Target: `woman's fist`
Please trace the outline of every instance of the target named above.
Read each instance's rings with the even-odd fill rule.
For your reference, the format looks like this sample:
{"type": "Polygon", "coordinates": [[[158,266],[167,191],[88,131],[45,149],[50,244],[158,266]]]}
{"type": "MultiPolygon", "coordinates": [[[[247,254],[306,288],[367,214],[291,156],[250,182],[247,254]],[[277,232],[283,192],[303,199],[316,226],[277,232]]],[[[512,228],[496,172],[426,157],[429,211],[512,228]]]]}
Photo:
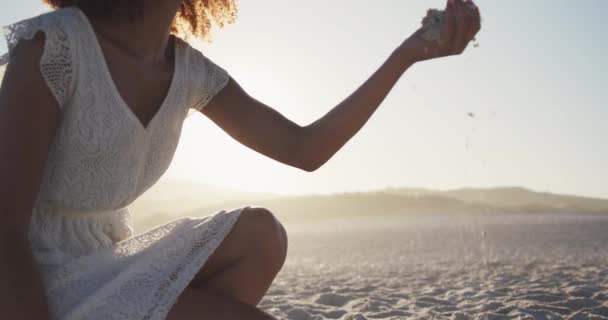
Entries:
{"type": "Polygon", "coordinates": [[[481,27],[481,20],[479,8],[470,0],[448,0],[445,11],[437,10],[429,10],[426,17],[422,21],[422,27],[415,32],[414,34],[404,41],[399,49],[404,51],[407,56],[413,57],[415,61],[419,61],[448,56],[461,54],[466,48],[471,40],[473,40],[481,27]]]}

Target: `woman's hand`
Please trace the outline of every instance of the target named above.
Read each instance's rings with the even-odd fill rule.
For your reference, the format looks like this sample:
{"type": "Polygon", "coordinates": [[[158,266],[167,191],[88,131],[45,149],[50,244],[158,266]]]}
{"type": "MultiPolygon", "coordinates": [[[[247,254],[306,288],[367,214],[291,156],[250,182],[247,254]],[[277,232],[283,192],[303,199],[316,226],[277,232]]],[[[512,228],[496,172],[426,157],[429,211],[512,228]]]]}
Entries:
{"type": "MultiPolygon", "coordinates": [[[[458,55],[464,52],[470,41],[474,39],[481,27],[481,21],[479,8],[469,0],[448,0],[440,32],[440,39],[434,42],[424,35],[429,30],[424,26],[417,30],[414,34],[404,41],[398,49],[406,56],[413,58],[415,62],[454,55],[458,55]]],[[[422,21],[423,26],[427,23],[430,16],[428,15],[422,21]]]]}

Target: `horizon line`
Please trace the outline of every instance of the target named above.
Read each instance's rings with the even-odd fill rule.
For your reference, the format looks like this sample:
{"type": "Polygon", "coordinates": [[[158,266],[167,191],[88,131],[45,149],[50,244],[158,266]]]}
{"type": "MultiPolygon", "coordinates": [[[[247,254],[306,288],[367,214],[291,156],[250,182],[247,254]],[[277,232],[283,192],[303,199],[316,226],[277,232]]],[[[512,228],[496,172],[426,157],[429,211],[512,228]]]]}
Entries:
{"type": "Polygon", "coordinates": [[[337,191],[327,192],[283,192],[261,191],[251,191],[222,185],[214,184],[191,180],[184,178],[171,177],[159,180],[159,183],[166,182],[182,182],[198,184],[234,192],[251,193],[257,193],[281,196],[326,196],[346,194],[362,193],[385,192],[391,190],[408,189],[417,190],[421,190],[429,192],[447,192],[469,190],[483,190],[518,189],[529,192],[543,194],[547,194],[559,196],[567,196],[608,201],[608,197],[604,196],[598,196],[569,193],[563,193],[547,190],[542,190],[520,185],[500,185],[485,187],[466,186],[453,188],[433,188],[423,187],[401,186],[389,186],[382,188],[337,191]]]}

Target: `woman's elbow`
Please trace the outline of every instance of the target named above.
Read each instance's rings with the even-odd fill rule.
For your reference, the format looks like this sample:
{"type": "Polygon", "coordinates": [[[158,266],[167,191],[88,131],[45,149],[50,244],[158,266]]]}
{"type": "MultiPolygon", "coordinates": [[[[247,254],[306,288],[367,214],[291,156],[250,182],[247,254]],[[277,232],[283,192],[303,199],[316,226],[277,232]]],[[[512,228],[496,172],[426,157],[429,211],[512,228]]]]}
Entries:
{"type": "Polygon", "coordinates": [[[297,143],[295,143],[291,153],[291,157],[293,160],[294,166],[306,172],[314,172],[324,165],[329,160],[320,149],[319,143],[314,143],[314,139],[310,139],[310,133],[305,130],[302,130],[297,143]]]}
{"type": "Polygon", "coordinates": [[[302,170],[310,173],[316,171],[324,165],[326,161],[317,159],[312,159],[308,158],[310,159],[306,159],[299,161],[296,167],[302,170]]]}
{"type": "Polygon", "coordinates": [[[308,165],[306,166],[301,166],[300,169],[309,173],[315,172],[317,170],[322,166],[316,165],[308,165]]]}

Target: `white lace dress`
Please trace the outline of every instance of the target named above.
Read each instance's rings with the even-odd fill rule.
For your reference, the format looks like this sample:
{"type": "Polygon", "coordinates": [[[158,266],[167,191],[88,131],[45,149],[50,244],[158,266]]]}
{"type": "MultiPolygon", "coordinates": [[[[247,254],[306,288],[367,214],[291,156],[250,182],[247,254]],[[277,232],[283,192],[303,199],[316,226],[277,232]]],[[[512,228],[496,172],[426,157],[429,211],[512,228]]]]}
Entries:
{"type": "MultiPolygon", "coordinates": [[[[231,229],[244,208],[220,211],[202,218],[181,218],[139,235],[133,235],[130,216],[127,206],[156,182],[169,166],[175,151],[183,124],[189,110],[203,108],[215,94],[225,86],[229,78],[227,72],[182,40],[176,41],[174,77],[167,95],[160,109],[147,126],[143,125],[124,102],[113,82],[102,51],[89,20],[79,9],[70,7],[50,12],[4,28],[10,53],[0,58],[0,65],[9,64],[11,51],[20,39],[31,39],[39,30],[46,35],[45,48],[39,65],[45,81],[60,105],[61,119],[49,156],[42,185],[32,216],[30,235],[33,253],[39,265],[45,283],[53,318],[65,320],[89,319],[112,320],[165,319],[168,312],[179,296],[231,229]]],[[[36,106],[23,106],[34,112],[36,106]]]]}

